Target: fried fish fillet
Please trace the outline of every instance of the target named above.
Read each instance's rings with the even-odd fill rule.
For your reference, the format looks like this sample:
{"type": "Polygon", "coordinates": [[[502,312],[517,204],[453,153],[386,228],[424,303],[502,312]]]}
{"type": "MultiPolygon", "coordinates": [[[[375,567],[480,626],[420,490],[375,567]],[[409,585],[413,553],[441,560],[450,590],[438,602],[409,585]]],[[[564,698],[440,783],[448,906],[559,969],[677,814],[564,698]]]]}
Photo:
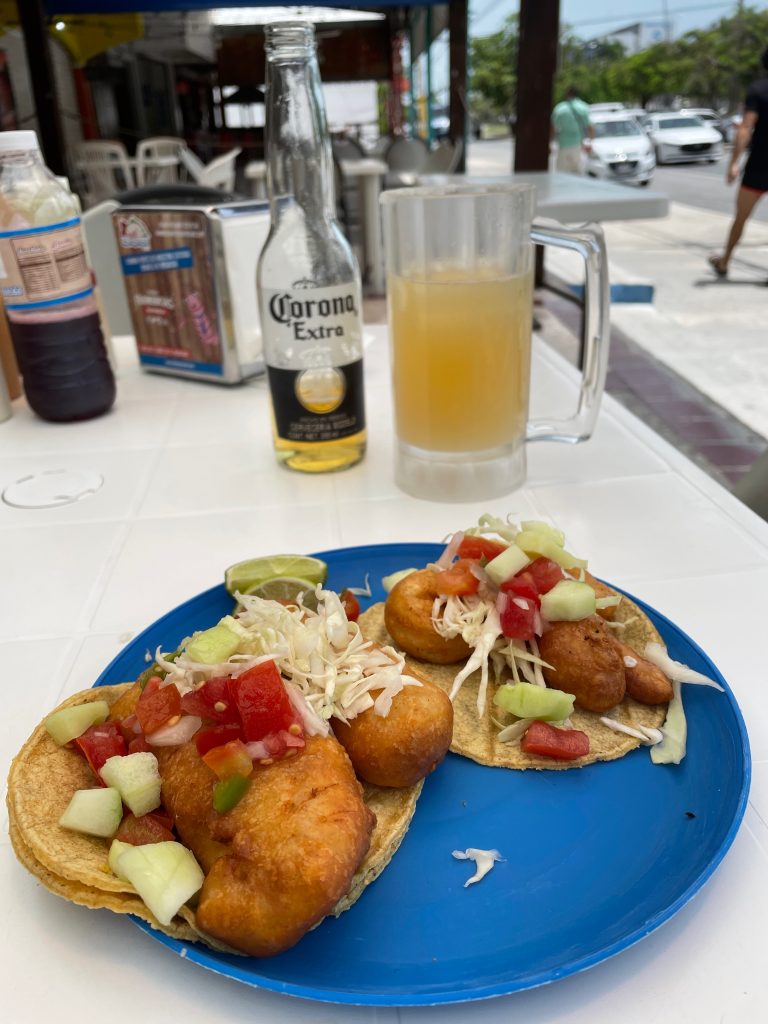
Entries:
{"type": "Polygon", "coordinates": [[[163,800],[181,838],[193,852],[207,874],[196,910],[196,923],[201,932],[253,956],[270,956],[289,948],[328,913],[348,891],[355,872],[369,848],[375,817],[363,801],[363,792],[346,754],[334,737],[308,737],[306,747],[293,758],[254,770],[249,791],[231,811],[221,814],[213,810],[212,801],[216,777],[201,760],[193,742],[159,752],[163,800]]]}

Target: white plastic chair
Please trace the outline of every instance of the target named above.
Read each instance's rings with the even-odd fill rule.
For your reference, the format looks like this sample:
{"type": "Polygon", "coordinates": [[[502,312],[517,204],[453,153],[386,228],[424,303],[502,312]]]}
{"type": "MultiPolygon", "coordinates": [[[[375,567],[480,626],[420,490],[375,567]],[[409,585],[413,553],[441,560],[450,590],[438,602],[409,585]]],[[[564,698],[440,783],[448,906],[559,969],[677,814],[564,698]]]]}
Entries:
{"type": "Polygon", "coordinates": [[[94,269],[110,332],[114,335],[134,334],[134,329],[128,303],[118,248],[112,221],[112,213],[120,208],[120,204],[111,198],[85,211],[82,217],[82,228],[89,265],[94,269]]]}
{"type": "Polygon", "coordinates": [[[183,139],[177,137],[163,136],[158,136],[145,139],[138,143],[136,151],[136,185],[141,187],[147,184],[172,184],[178,182],[178,164],[165,167],[152,166],[152,161],[158,158],[173,158],[179,161],[182,150],[186,149],[186,144],[183,139]]]}
{"type": "Polygon", "coordinates": [[[420,173],[425,174],[452,174],[456,169],[460,160],[462,149],[461,141],[455,144],[448,139],[440,142],[436,148],[430,151],[420,173]]]}
{"type": "Polygon", "coordinates": [[[85,187],[85,205],[90,206],[123,190],[135,188],[135,180],[126,149],[122,143],[115,141],[91,140],[77,143],[73,148],[75,165],[83,176],[85,187]]]}
{"type": "Polygon", "coordinates": [[[429,153],[428,147],[421,139],[415,138],[410,139],[398,138],[393,141],[386,151],[385,159],[391,172],[420,173],[429,153]]]}
{"type": "Polygon", "coordinates": [[[180,159],[192,178],[197,184],[230,192],[234,191],[235,183],[236,160],[242,149],[237,147],[216,158],[206,165],[194,154],[189,149],[181,150],[180,159]]]}

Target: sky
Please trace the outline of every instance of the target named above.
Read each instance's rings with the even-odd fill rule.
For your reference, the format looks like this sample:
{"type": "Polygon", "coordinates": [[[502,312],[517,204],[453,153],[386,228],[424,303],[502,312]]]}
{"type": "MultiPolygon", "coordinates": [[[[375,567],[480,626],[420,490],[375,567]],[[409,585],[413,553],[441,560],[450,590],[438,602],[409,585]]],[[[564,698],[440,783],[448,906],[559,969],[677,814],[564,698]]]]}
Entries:
{"type": "MultiPolygon", "coordinates": [[[[588,39],[639,21],[663,20],[668,17],[672,24],[672,35],[676,36],[696,28],[704,28],[723,17],[736,12],[738,5],[736,1],[718,3],[713,0],[560,0],[561,21],[571,27],[578,36],[588,39]]],[[[470,35],[475,36],[488,34],[500,28],[507,16],[519,10],[519,0],[470,0],[470,35]]],[[[768,0],[746,0],[746,5],[758,9],[768,8],[768,0]]]]}

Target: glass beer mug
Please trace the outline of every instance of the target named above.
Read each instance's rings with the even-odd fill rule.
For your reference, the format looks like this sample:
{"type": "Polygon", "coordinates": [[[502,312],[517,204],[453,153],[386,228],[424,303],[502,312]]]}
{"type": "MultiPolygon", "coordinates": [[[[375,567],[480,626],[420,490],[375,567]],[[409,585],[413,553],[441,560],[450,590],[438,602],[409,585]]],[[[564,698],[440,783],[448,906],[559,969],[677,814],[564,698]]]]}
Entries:
{"type": "Polygon", "coordinates": [[[396,482],[404,491],[417,497],[450,501],[475,501],[508,494],[524,482],[526,470],[525,442],[535,440],[579,441],[589,439],[597,416],[607,368],[609,333],[609,292],[603,235],[598,227],[556,228],[532,225],[536,189],[530,184],[462,185],[391,190],[382,195],[387,266],[396,445],[396,482]],[[581,388],[575,413],[570,418],[528,421],[531,355],[534,242],[567,248],[580,253],[586,263],[585,348],[581,388]]]}

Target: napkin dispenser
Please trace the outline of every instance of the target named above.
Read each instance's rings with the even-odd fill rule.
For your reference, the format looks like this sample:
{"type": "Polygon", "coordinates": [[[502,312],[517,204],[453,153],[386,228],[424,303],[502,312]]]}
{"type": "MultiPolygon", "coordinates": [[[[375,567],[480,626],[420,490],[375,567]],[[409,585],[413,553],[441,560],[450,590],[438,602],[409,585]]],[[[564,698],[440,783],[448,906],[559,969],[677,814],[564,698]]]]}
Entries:
{"type": "Polygon", "coordinates": [[[261,330],[256,291],[256,264],[270,227],[269,204],[264,201],[245,201],[216,205],[131,204],[118,207],[112,215],[127,299],[141,366],[150,371],[227,384],[233,384],[264,371],[261,330]]]}

